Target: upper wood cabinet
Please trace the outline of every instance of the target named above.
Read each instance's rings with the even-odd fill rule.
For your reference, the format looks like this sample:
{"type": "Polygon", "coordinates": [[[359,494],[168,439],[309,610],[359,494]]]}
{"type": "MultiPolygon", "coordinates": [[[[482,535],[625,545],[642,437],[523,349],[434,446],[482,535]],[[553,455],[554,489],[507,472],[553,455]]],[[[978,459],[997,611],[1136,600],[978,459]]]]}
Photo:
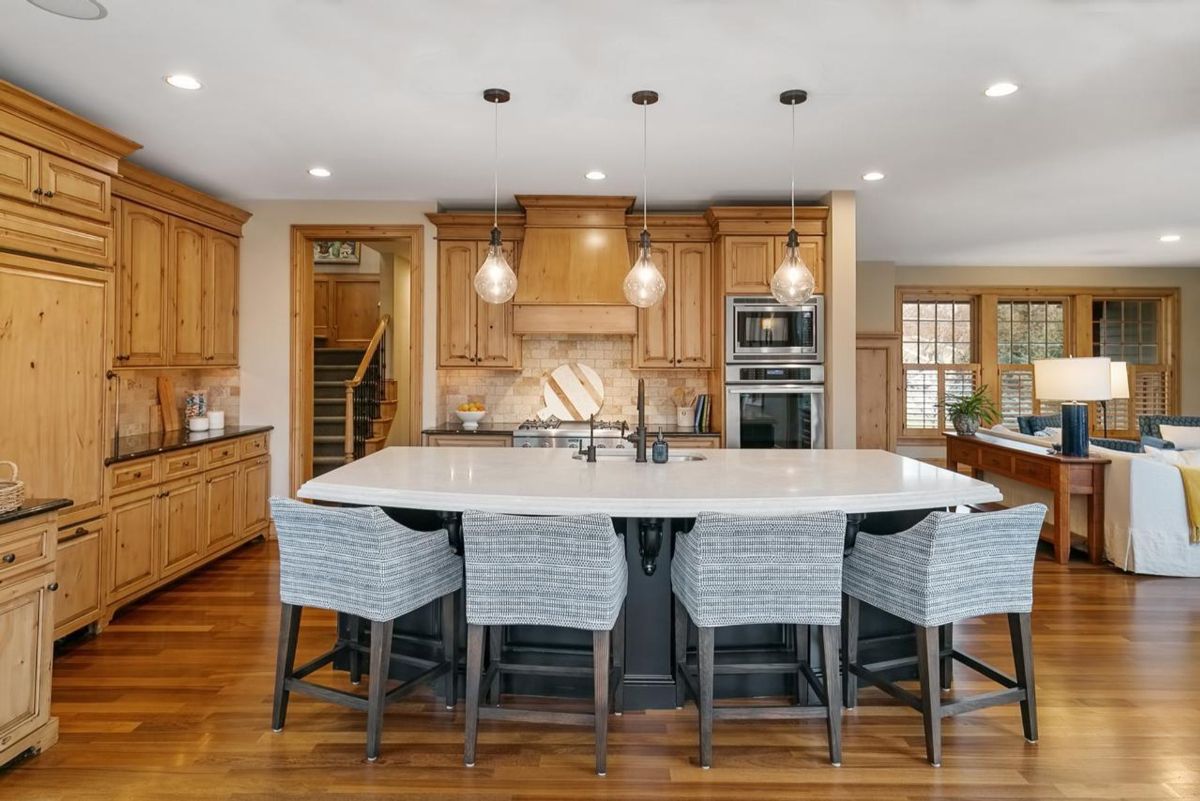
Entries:
{"type": "MultiPolygon", "coordinates": [[[[725,294],[770,294],[770,282],[779,264],[786,252],[787,236],[737,236],[722,237],[725,294]]],[[[824,236],[801,235],[798,239],[800,255],[814,275],[816,294],[824,294],[824,236]]]]}
{"type": "Polygon", "coordinates": [[[203,326],[204,336],[205,362],[216,365],[236,365],[238,361],[239,311],[239,241],[234,237],[212,230],[206,230],[207,251],[206,255],[203,291],[205,295],[203,326]]]}
{"type": "MultiPolygon", "coordinates": [[[[490,304],[477,297],[472,281],[488,246],[487,241],[440,241],[438,248],[438,327],[439,367],[463,367],[516,368],[520,366],[520,339],[512,333],[512,303],[490,304]]],[[[512,242],[505,242],[503,247],[511,265],[516,269],[518,252],[512,242]]]]}
{"type": "Polygon", "coordinates": [[[38,149],[14,139],[0,135],[0,195],[16,198],[28,202],[36,202],[37,198],[34,193],[39,181],[39,153],[38,149]]]}
{"type": "Polygon", "coordinates": [[[49,153],[42,153],[40,161],[40,184],[42,202],[49,207],[65,212],[105,222],[110,221],[111,207],[111,176],[49,153]]]}
{"type": "Polygon", "coordinates": [[[170,352],[168,363],[174,365],[200,365],[206,362],[204,330],[206,253],[205,232],[203,227],[172,216],[170,220],[170,247],[169,252],[170,298],[169,331],[170,352]]]}
{"type": "Polygon", "coordinates": [[[656,243],[651,245],[651,256],[666,279],[667,290],[662,301],[649,309],[638,309],[638,331],[634,343],[634,366],[638,368],[707,368],[712,366],[713,342],[713,288],[711,246],[707,243],[656,243]]]}
{"type": "Polygon", "coordinates": [[[123,366],[163,365],[167,357],[169,295],[168,290],[168,247],[169,225],[167,214],[130,202],[123,202],[120,211],[120,255],[117,274],[117,290],[116,363],[123,366]]]}

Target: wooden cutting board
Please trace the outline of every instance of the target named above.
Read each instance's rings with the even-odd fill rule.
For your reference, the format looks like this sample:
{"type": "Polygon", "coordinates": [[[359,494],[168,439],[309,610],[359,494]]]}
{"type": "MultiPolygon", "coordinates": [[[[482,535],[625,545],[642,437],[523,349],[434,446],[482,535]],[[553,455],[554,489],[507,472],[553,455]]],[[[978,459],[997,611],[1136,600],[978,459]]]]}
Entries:
{"type": "Polygon", "coordinates": [[[157,381],[158,396],[162,422],[162,429],[167,432],[181,430],[180,413],[175,400],[175,394],[172,379],[165,376],[158,376],[157,381]]]}
{"type": "Polygon", "coordinates": [[[593,414],[598,413],[604,402],[605,392],[602,380],[596,371],[586,364],[576,362],[562,364],[553,370],[548,377],[543,388],[543,399],[546,407],[538,414],[544,418],[552,414],[562,420],[586,420],[593,414]]]}

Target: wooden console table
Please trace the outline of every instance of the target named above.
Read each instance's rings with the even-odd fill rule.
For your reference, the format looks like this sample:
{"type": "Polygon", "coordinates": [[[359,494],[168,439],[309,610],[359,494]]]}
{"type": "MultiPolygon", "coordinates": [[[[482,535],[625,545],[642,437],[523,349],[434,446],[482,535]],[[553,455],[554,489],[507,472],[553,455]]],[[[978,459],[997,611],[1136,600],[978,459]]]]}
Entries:
{"type": "Polygon", "coordinates": [[[1100,563],[1103,556],[1105,466],[1110,463],[1109,459],[1097,457],[1065,457],[1040,446],[979,433],[969,437],[946,431],[946,462],[949,469],[957,471],[960,464],[970,467],[976,479],[984,472],[995,473],[1032,486],[1048,489],[1053,493],[1053,531],[1043,531],[1042,538],[1053,543],[1055,559],[1060,563],[1067,563],[1070,552],[1070,498],[1075,494],[1088,496],[1087,517],[1087,548],[1091,563],[1100,563]]]}

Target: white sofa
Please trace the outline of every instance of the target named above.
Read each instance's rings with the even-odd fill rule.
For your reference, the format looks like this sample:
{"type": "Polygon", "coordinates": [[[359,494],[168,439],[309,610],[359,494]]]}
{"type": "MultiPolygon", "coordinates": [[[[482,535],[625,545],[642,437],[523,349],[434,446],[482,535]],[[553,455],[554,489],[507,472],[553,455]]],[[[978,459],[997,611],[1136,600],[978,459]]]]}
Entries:
{"type": "MultiPolygon", "coordinates": [[[[1145,454],[1111,450],[1092,445],[1092,453],[1112,460],[1106,471],[1105,504],[1105,558],[1116,566],[1129,572],[1166,576],[1200,577],[1200,544],[1190,544],[1187,511],[1182,481],[1178,468],[1145,454]]],[[[1008,505],[1037,501],[1049,504],[1050,493],[991,473],[984,478],[999,487],[1004,494],[1008,505]]],[[[1071,525],[1073,535],[1082,535],[1086,530],[1086,500],[1076,497],[1072,502],[1071,525]]],[[[992,429],[987,432],[1000,437],[1049,446],[1052,439],[1025,435],[1006,429],[992,429]]]]}

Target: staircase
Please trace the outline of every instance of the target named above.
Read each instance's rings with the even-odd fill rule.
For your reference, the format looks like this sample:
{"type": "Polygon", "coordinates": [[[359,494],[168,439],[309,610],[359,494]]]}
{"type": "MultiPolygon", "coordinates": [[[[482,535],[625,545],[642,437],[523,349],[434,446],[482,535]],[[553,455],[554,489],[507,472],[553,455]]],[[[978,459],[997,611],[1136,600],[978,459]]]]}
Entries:
{"type": "Polygon", "coordinates": [[[348,348],[316,348],[314,352],[313,421],[313,476],[318,476],[345,463],[345,381],[352,379],[364,354],[364,349],[348,348]]]}
{"type": "Polygon", "coordinates": [[[347,452],[354,458],[361,458],[384,448],[397,408],[397,388],[394,379],[385,379],[385,335],[391,317],[386,315],[380,321],[374,336],[366,349],[318,347],[314,349],[313,424],[313,476],[319,476],[347,462],[347,452]],[[350,432],[347,436],[348,416],[352,408],[353,419],[349,421],[350,432]],[[352,387],[352,398],[347,397],[347,384],[352,387]]]}

